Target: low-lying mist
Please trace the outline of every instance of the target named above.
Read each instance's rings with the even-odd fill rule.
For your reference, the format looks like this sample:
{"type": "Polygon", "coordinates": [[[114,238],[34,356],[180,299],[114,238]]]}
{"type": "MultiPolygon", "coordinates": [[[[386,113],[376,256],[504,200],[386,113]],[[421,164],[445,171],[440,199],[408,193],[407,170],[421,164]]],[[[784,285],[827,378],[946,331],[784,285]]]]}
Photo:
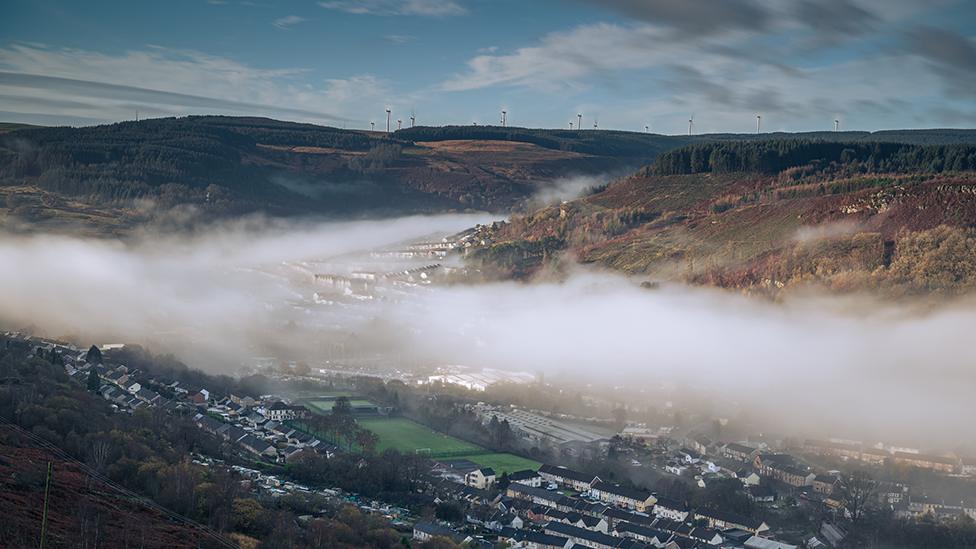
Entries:
{"type": "Polygon", "coordinates": [[[546,373],[546,379],[631,387],[676,383],[691,388],[700,400],[731,403],[782,432],[809,432],[952,446],[976,438],[972,392],[976,379],[970,332],[976,324],[976,307],[971,299],[937,307],[878,301],[872,298],[798,294],[778,303],[717,290],[666,284],[655,290],[642,289],[637,281],[614,275],[580,270],[561,282],[432,285],[373,300],[312,299],[319,290],[313,274],[405,267],[380,263],[367,252],[430,235],[444,236],[490,220],[485,216],[455,215],[337,223],[249,221],[216,226],[190,236],[142,235],[127,243],[62,236],[0,236],[0,322],[5,330],[33,326],[50,337],[71,336],[83,343],[130,342],[174,354],[198,369],[229,372],[256,356],[270,356],[322,365],[335,341],[354,342],[361,350],[426,364],[461,364],[546,373]]]}

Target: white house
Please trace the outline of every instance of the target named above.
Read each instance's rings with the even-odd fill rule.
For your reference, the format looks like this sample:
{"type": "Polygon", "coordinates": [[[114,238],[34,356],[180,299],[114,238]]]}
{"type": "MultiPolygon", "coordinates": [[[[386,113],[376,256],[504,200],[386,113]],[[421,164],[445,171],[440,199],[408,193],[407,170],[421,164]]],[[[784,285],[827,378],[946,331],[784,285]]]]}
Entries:
{"type": "Polygon", "coordinates": [[[535,471],[530,470],[526,470],[516,471],[509,474],[508,478],[510,482],[517,483],[533,487],[541,487],[542,477],[535,471]]]}
{"type": "Polygon", "coordinates": [[[663,497],[659,497],[656,502],[653,508],[652,513],[659,518],[662,518],[678,522],[684,522],[687,518],[690,512],[690,508],[686,503],[663,497]]]}
{"type": "Polygon", "coordinates": [[[464,480],[466,485],[483,490],[489,488],[494,485],[496,478],[495,471],[491,468],[479,468],[465,474],[464,480]]]}

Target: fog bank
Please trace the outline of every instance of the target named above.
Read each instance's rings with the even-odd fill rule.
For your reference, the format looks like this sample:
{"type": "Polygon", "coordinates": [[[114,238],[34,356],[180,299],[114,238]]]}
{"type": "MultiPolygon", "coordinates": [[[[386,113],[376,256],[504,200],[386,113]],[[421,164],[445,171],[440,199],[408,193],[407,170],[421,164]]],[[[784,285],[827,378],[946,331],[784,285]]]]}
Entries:
{"type": "Polygon", "coordinates": [[[563,282],[432,285],[370,299],[320,298],[315,273],[398,270],[435,261],[458,263],[458,258],[395,263],[366,253],[430,235],[447,235],[490,219],[483,216],[459,215],[335,223],[290,223],[253,220],[219,226],[192,236],[144,235],[129,243],[58,236],[0,236],[0,323],[9,330],[34,325],[49,336],[74,335],[82,342],[134,342],[177,355],[195,367],[229,372],[256,356],[274,356],[321,365],[336,342],[386,356],[432,364],[461,364],[546,373],[547,381],[569,380],[635,388],[676,382],[694,390],[701,400],[728,403],[785,427],[864,434],[948,445],[976,438],[972,389],[976,384],[976,371],[970,339],[976,316],[972,299],[932,309],[862,297],[793,296],[780,304],[717,290],[666,285],[656,290],[641,289],[636,280],[580,270],[563,282]]]}

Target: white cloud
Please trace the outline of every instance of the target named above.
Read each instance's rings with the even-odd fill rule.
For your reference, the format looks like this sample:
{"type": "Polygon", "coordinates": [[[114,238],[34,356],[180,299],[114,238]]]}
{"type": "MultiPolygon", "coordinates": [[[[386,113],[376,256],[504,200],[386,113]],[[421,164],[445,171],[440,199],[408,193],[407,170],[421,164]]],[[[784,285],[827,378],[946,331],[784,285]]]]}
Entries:
{"type": "Polygon", "coordinates": [[[452,16],[466,13],[466,9],[454,0],[331,0],[319,2],[319,5],[324,8],[356,14],[362,14],[386,16],[398,15],[435,16],[452,16]]]}
{"type": "Polygon", "coordinates": [[[276,27],[282,29],[287,29],[293,26],[303,22],[307,21],[307,19],[299,16],[294,15],[290,15],[275,20],[272,24],[276,27]]]}
{"type": "Polygon", "coordinates": [[[649,122],[657,132],[685,133],[689,114],[696,113],[696,132],[754,131],[756,112],[763,113],[764,130],[830,129],[830,122],[839,115],[853,123],[846,128],[918,127],[933,104],[953,104],[937,89],[933,89],[926,64],[900,52],[870,51],[848,61],[810,61],[793,59],[790,66],[767,53],[769,48],[756,43],[756,35],[744,31],[723,34],[720,38],[679,39],[667,28],[649,24],[630,25],[595,23],[548,34],[533,45],[506,52],[481,53],[468,61],[467,71],[442,81],[441,90],[459,92],[496,87],[520,88],[563,96],[577,94],[588,100],[581,110],[591,117],[602,112],[601,127],[640,129],[649,122]],[[613,98],[612,104],[599,104],[600,91],[613,98]]]}

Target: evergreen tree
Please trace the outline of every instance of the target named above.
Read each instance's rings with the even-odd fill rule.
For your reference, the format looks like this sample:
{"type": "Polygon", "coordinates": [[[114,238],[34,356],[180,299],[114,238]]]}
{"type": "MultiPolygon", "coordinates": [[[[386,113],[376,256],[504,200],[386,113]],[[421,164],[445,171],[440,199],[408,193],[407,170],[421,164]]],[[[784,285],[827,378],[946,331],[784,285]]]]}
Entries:
{"type": "Polygon", "coordinates": [[[90,364],[103,364],[103,359],[102,354],[100,350],[96,345],[92,345],[88,351],[86,355],[86,361],[90,364]]]}
{"type": "Polygon", "coordinates": [[[94,366],[93,365],[90,369],[89,375],[87,381],[87,387],[89,391],[93,392],[97,392],[100,388],[101,384],[100,378],[94,366]]]}

